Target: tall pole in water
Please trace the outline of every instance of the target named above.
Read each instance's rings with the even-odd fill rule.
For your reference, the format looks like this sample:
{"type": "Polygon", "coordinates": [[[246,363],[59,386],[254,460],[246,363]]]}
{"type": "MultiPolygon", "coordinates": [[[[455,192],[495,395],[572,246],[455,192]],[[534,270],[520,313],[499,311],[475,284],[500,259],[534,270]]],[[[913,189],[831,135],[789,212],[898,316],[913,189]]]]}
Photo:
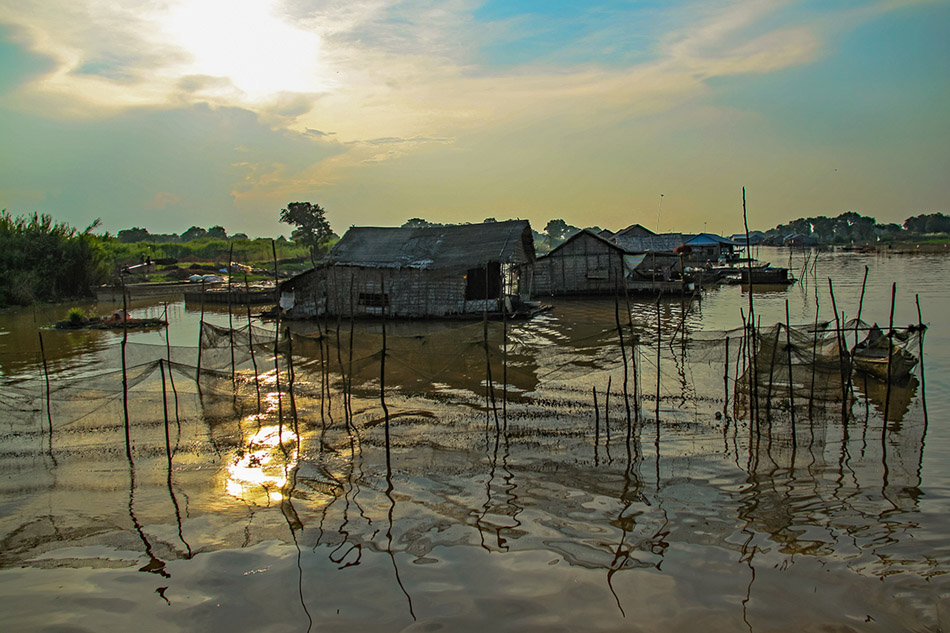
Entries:
{"type": "Polygon", "coordinates": [[[656,233],[659,233],[659,229],[660,213],[662,205],[664,194],[661,193],[658,205],[657,217],[656,226],[656,233]]]}

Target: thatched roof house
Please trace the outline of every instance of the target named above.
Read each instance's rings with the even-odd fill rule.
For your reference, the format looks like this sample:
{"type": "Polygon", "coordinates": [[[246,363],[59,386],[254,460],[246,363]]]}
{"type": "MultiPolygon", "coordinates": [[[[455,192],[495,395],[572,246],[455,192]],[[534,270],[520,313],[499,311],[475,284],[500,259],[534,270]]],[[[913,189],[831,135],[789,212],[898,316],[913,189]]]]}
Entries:
{"type": "Polygon", "coordinates": [[[500,312],[506,305],[509,312],[529,297],[535,254],[531,229],[527,221],[514,220],[477,224],[416,227],[353,227],[336,243],[324,264],[281,285],[281,306],[289,317],[307,318],[326,315],[349,317],[375,315],[399,318],[415,318],[480,315],[500,312]]]}
{"type": "Polygon", "coordinates": [[[623,249],[629,252],[671,252],[684,243],[685,239],[684,235],[680,233],[657,234],[639,224],[633,224],[615,233],[610,239],[623,249]]]}

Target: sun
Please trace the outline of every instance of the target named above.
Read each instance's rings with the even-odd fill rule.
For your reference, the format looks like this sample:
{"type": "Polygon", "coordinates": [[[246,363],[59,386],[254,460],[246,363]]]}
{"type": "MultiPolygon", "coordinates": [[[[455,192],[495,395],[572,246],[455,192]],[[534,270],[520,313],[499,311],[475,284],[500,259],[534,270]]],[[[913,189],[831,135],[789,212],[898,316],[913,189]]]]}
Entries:
{"type": "Polygon", "coordinates": [[[282,92],[320,92],[327,89],[320,63],[321,39],[317,33],[302,29],[290,23],[276,11],[277,2],[273,0],[194,0],[173,6],[163,21],[163,28],[170,43],[183,50],[185,59],[181,74],[206,76],[225,79],[252,101],[266,100],[282,92]]]}

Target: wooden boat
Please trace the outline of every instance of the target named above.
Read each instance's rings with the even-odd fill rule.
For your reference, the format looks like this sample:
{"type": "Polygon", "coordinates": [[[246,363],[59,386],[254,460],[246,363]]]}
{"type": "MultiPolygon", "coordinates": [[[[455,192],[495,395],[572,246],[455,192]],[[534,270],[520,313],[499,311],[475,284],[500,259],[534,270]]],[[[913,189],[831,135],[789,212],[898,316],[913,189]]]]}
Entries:
{"type": "Polygon", "coordinates": [[[865,339],[856,345],[852,354],[854,368],[885,381],[902,381],[908,377],[918,361],[917,357],[904,348],[908,337],[906,332],[894,332],[890,340],[875,323],[865,339]]]}

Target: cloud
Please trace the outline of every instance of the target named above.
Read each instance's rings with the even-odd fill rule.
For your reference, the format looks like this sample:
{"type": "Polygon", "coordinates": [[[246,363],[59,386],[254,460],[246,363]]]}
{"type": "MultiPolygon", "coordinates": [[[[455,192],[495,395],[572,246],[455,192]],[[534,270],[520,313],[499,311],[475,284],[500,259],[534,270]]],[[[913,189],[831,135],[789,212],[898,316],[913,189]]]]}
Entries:
{"type": "Polygon", "coordinates": [[[181,204],[182,200],[178,195],[168,192],[157,192],[154,197],[146,205],[146,207],[157,210],[164,210],[169,206],[181,204]]]}

